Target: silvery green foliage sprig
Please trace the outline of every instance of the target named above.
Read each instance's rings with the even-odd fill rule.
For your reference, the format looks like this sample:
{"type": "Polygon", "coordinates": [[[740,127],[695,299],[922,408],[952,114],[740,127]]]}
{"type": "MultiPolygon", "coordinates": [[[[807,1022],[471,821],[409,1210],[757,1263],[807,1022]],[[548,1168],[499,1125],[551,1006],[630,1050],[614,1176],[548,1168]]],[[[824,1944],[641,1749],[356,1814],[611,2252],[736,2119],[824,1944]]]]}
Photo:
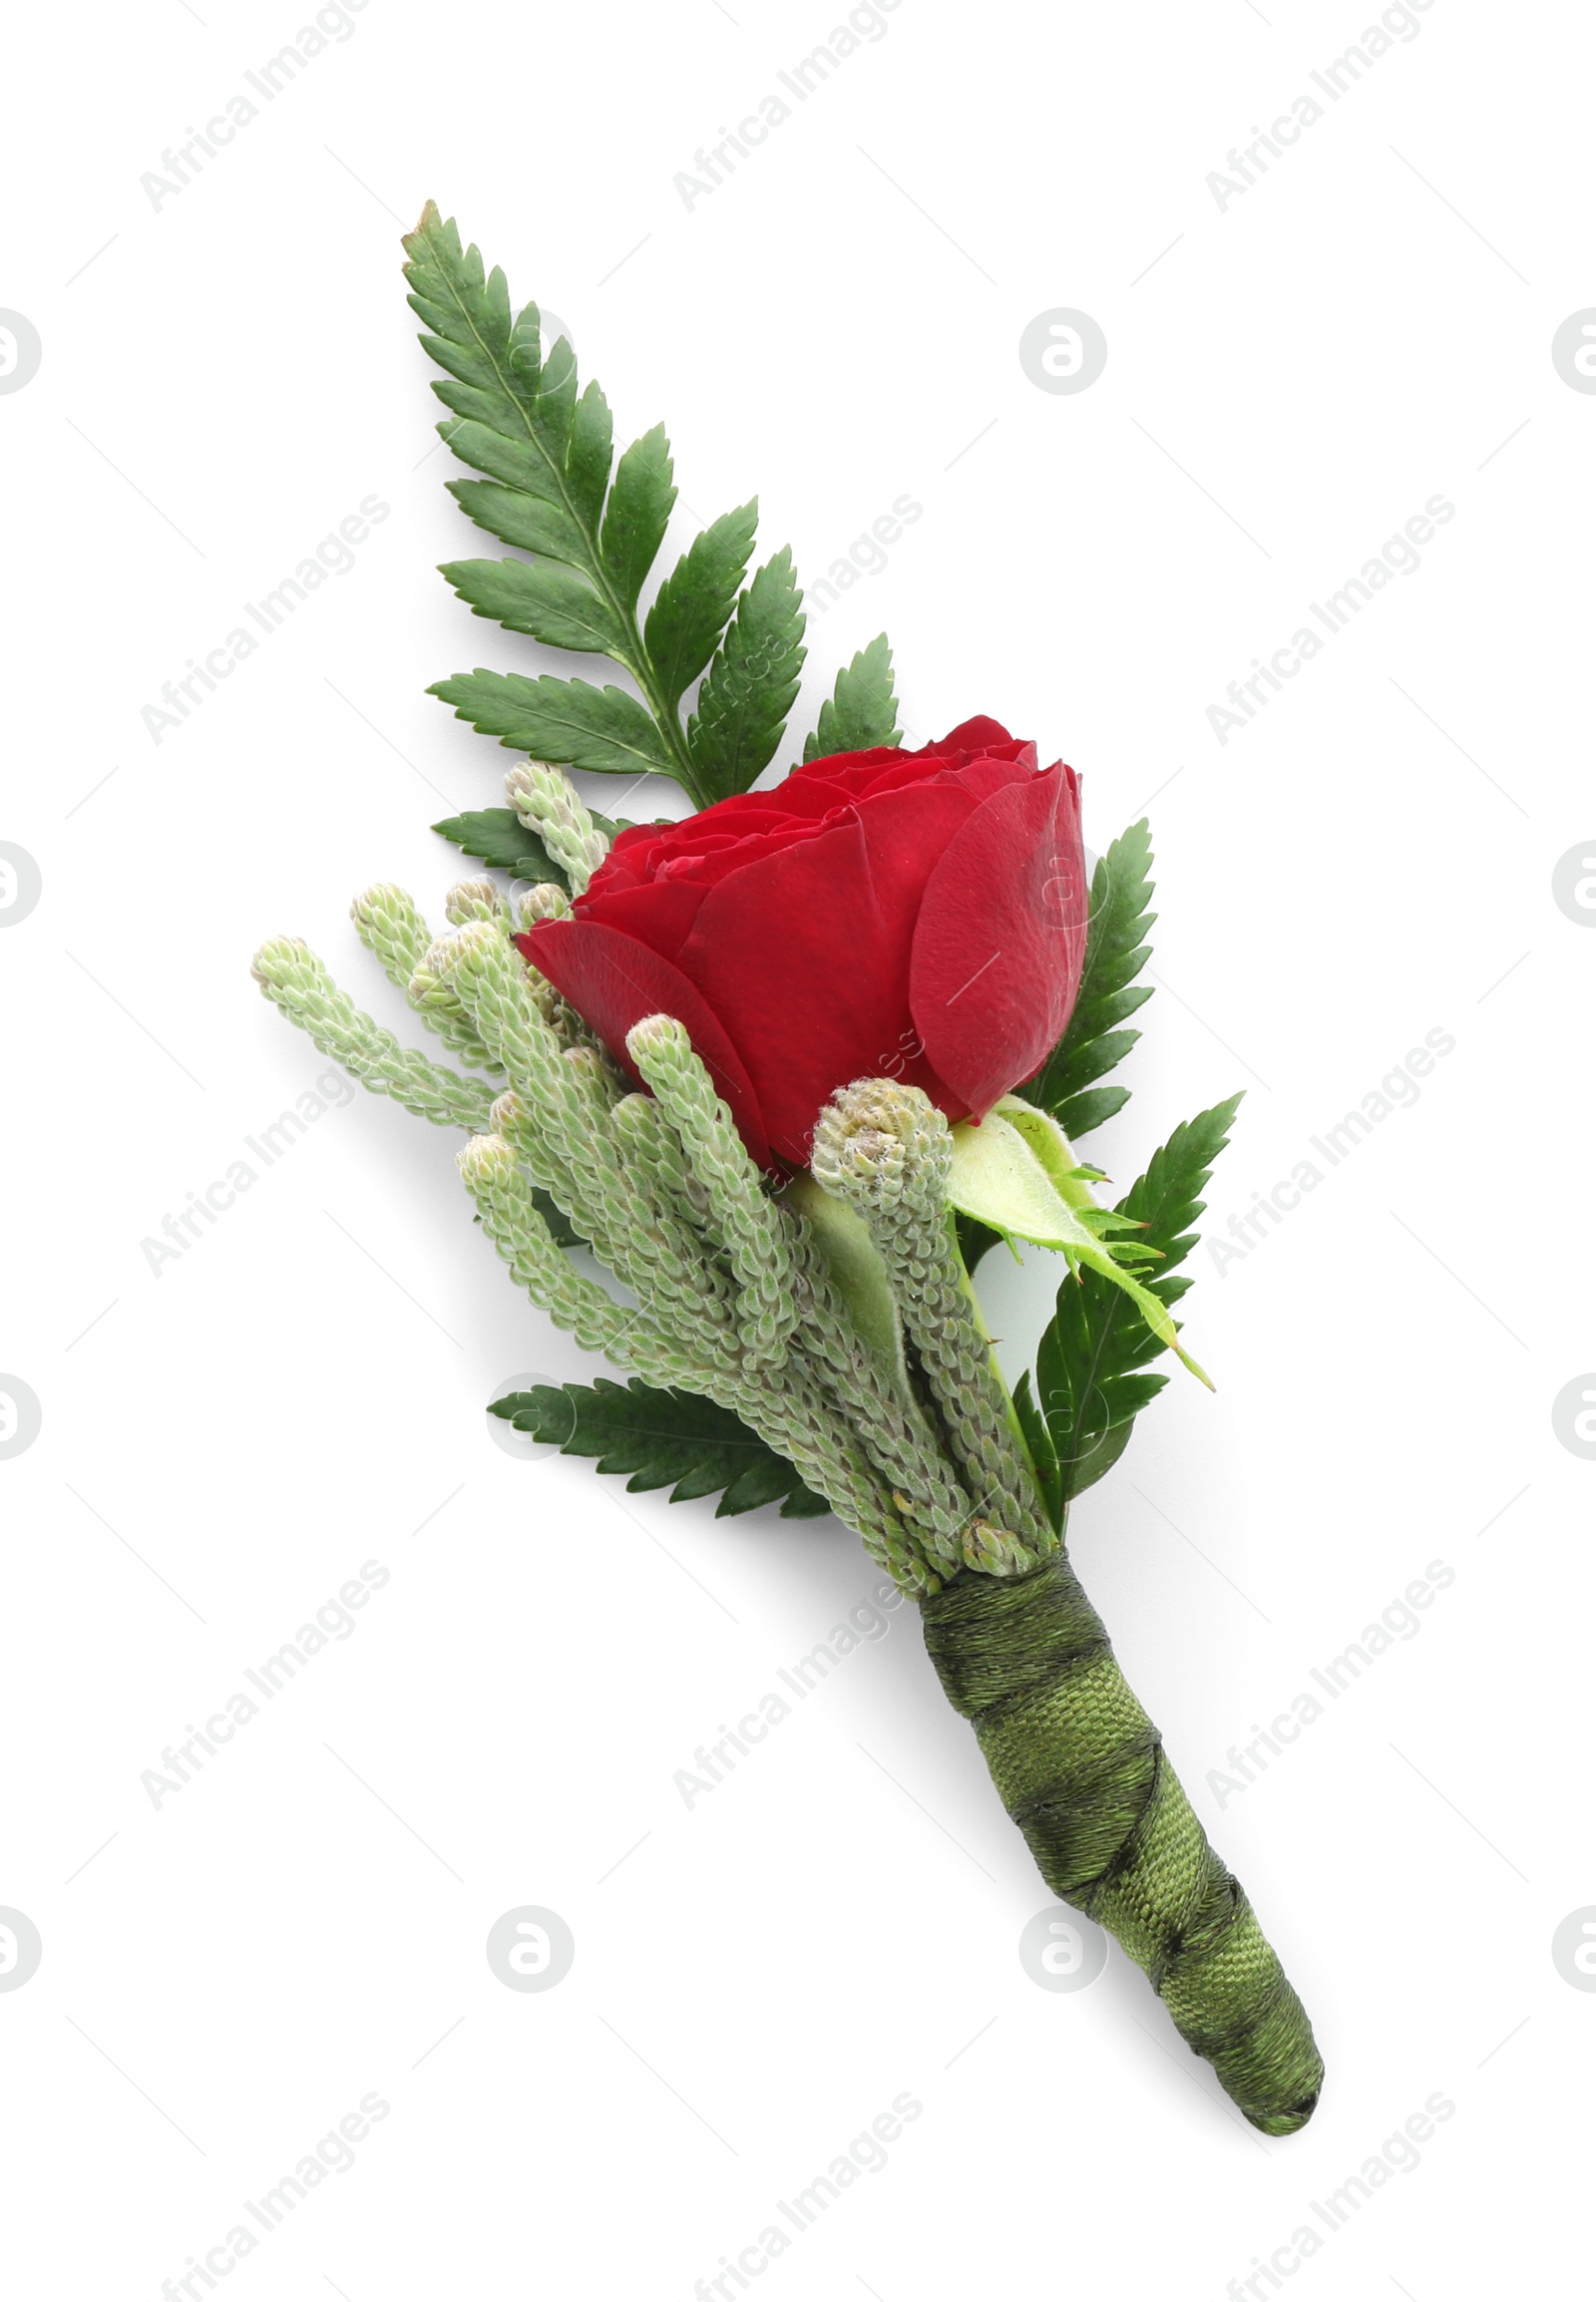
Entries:
{"type": "MultiPolygon", "coordinates": [[[[410,898],[391,886],[369,889],[352,908],[358,933],[425,1024],[489,1076],[481,1080],[430,1062],[353,1005],[302,944],[284,939],[263,946],[254,967],[264,993],[326,1052],[421,1116],[471,1131],[457,1164],[490,1239],[534,1302],[580,1342],[652,1384],[694,1392],[729,1411],[861,1533],[872,1555],[907,1593],[929,1597],[962,1568],[1003,1577],[1036,1565],[1059,1541],[1034,1506],[1030,1472],[945,1216],[948,1124],[918,1090],[875,1079],[840,1092],[822,1121],[815,1170],[831,1208],[774,1188],[754,1164],[681,1024],[661,1014],[631,1030],[626,1051],[649,1092],[639,1095],[512,944],[518,915],[482,880],[462,883],[445,899],[450,930],[435,938],[410,898]],[[853,1283],[865,1255],[895,1335],[886,1350],[872,1343],[837,1282],[832,1231],[851,1222],[853,1283]],[[555,1212],[637,1300],[630,1310],[575,1268],[550,1222],[555,1212]]],[[[564,775],[542,766],[520,786],[544,838],[593,870],[603,841],[564,775]]],[[[542,887],[530,899],[545,917],[564,899],[542,887]]]]}
{"type": "Polygon", "coordinates": [[[979,1562],[992,1572],[1023,1571],[1049,1553],[1055,1539],[1036,1511],[1033,1474],[1017,1444],[1005,1390],[996,1370],[959,1255],[947,1197],[953,1149],[948,1121],[920,1090],[886,1079],[865,1079],[840,1092],[820,1115],[811,1170],[822,1187],[860,1214],[882,1259],[892,1296],[936,1401],[956,1461],[987,1507],[979,1562]],[[1010,1535],[987,1523],[998,1519],[1010,1535]]]}

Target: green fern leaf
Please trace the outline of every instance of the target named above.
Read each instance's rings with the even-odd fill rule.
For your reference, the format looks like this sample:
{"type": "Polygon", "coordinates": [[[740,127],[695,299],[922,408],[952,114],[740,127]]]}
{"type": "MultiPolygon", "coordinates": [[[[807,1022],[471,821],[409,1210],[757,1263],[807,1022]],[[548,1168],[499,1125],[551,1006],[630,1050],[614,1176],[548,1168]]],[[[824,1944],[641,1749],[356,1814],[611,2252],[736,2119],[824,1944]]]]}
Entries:
{"type": "Polygon", "coordinates": [[[632,443],[620,459],[604,516],[598,545],[603,564],[627,609],[634,608],[644,580],[661,546],[677,493],[672,481],[673,466],[662,424],[632,443]]]}
{"type": "Polygon", "coordinates": [[[601,1378],[594,1384],[540,1385],[493,1402],[490,1411],[541,1442],[557,1444],[565,1454],[597,1458],[600,1473],[627,1474],[628,1493],[672,1486],[671,1500],[677,1502],[720,1493],[716,1516],[736,1515],[780,1499],[785,1517],[826,1515],[830,1506],[806,1487],[794,1465],[770,1448],[732,1412],[694,1393],[654,1388],[635,1378],[624,1384],[601,1378]]]}
{"type": "Polygon", "coordinates": [[[565,874],[549,855],[540,836],[523,825],[511,808],[467,812],[435,824],[430,828],[462,849],[465,854],[491,867],[506,870],[521,880],[570,887],[565,874]]]}
{"type": "Polygon", "coordinates": [[[757,521],[757,499],[717,519],[696,538],[660,587],[644,625],[644,641],[658,677],[662,693],[672,707],[709,662],[732,611],[752,554],[757,521]]]}
{"type": "Polygon", "coordinates": [[[1130,1092],[1122,1088],[1086,1090],[1134,1046],[1140,1032],[1117,1028],[1152,995],[1152,986],[1134,981],[1150,953],[1145,939],[1157,917],[1151,910],[1151,845],[1145,818],[1114,841],[1098,864],[1092,880],[1086,952],[1078,994],[1066,1029],[1044,1066],[1017,1093],[1052,1113],[1072,1142],[1124,1106],[1130,1092]]]}
{"type": "Polygon", "coordinates": [[[580,567],[584,556],[581,530],[564,508],[516,487],[488,480],[449,480],[445,486],[474,523],[513,548],[552,559],[566,566],[580,567]]]}
{"type": "MultiPolygon", "coordinates": [[[[1036,1361],[1036,1396],[1058,1461],[1064,1502],[1103,1475],[1127,1443],[1133,1418],[1163,1386],[1167,1377],[1149,1367],[1162,1348],[1132,1302],[1115,1286],[1087,1268],[1059,1288],[1055,1316],[1041,1339],[1036,1361]]],[[[1195,1224],[1204,1209],[1200,1195],[1227,1137],[1241,1098],[1238,1094],[1177,1128],[1115,1210],[1139,1227],[1138,1237],[1162,1256],[1144,1275],[1141,1283],[1171,1310],[1192,1284],[1179,1268],[1196,1244],[1195,1224]]]]}
{"type": "Polygon", "coordinates": [[[577,651],[600,653],[616,658],[625,644],[625,629],[611,604],[581,576],[516,560],[479,560],[447,564],[440,570],[475,614],[497,620],[507,629],[528,634],[544,643],[577,651]]]}
{"type": "Polygon", "coordinates": [[[837,678],[833,696],[821,705],[816,731],[804,742],[803,762],[898,743],[899,737],[892,654],[884,632],[858,653],[837,678]]]}
{"type": "Polygon", "coordinates": [[[802,598],[794,579],[790,551],[784,547],[755,576],[742,595],[727,634],[702,683],[687,733],[689,753],[704,790],[716,800],[747,790],[774,755],[797,691],[804,655],[802,598]]]}
{"type": "MultiPolygon", "coordinates": [[[[635,700],[620,690],[479,671],[432,687],[466,720],[508,747],[597,772],[668,774],[700,808],[748,788],[776,754],[804,662],[801,598],[785,549],[747,581],[758,507],[751,502],[719,518],[681,556],[639,622],[639,605],[677,501],[669,444],[659,425],[634,440],[615,465],[610,407],[595,381],[580,388],[575,351],[563,335],[546,352],[536,303],[514,313],[505,279],[430,201],[406,243],[409,301],[423,324],[422,345],[443,373],[433,387],[450,414],[438,429],[457,458],[481,477],[447,482],[459,506],[480,528],[533,561],[452,561],[443,571],[472,610],[544,645],[608,656],[635,682],[635,700]],[[540,733],[553,719],[566,727],[559,750],[540,733]],[[685,726],[682,702],[698,679],[703,682],[685,726]]],[[[839,677],[803,757],[891,744],[899,739],[891,655],[884,635],[860,652],[839,677]]]]}
{"type": "Polygon", "coordinates": [[[655,721],[635,698],[612,686],[600,689],[582,681],[496,673],[481,668],[435,684],[429,691],[455,706],[456,715],[509,748],[524,751],[539,759],[588,771],[632,776],[675,773],[655,721]]]}
{"type": "Polygon", "coordinates": [[[1049,1427],[1034,1399],[1031,1374],[1027,1368],[1011,1394],[1016,1416],[1035,1473],[1037,1485],[1050,1521],[1056,1528],[1062,1524],[1064,1498],[1060,1466],[1049,1427]]]}

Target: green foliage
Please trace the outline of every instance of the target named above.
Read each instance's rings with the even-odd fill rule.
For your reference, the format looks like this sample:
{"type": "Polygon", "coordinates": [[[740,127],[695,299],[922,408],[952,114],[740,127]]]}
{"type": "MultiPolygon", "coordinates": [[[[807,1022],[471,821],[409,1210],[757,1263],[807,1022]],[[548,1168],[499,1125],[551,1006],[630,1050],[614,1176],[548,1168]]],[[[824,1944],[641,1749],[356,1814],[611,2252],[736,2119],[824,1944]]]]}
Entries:
{"type": "Polygon", "coordinates": [[[1035,1401],[1030,1370],[1025,1369],[1012,1393],[1012,1401],[1048,1518],[1056,1528],[1062,1524],[1064,1501],[1061,1471],[1055,1447],[1045,1419],[1035,1401]]]}
{"type": "Polygon", "coordinates": [[[661,547],[677,492],[673,484],[673,466],[662,424],[632,443],[621,457],[604,516],[599,542],[600,555],[616,590],[628,609],[635,607],[643,582],[661,547]]]}
{"type": "Polygon", "coordinates": [[[1145,818],[1116,839],[1099,861],[1092,881],[1086,951],[1078,995],[1067,1027],[1044,1066],[1017,1092],[1053,1115],[1071,1141],[1104,1123],[1128,1101],[1129,1090],[1119,1086],[1100,1087],[1093,1084],[1127,1054],[1141,1033],[1120,1027],[1152,994],[1152,986],[1134,981],[1150,953],[1145,939],[1158,915],[1152,912],[1151,843],[1145,818]]]}
{"type": "Polygon", "coordinates": [[[628,1474],[628,1493],[673,1486],[670,1501],[679,1502],[720,1493],[716,1516],[735,1515],[781,1499],[783,1517],[825,1516],[830,1506],[806,1487],[794,1466],[768,1446],[731,1411],[693,1393],[655,1388],[635,1378],[624,1384],[601,1378],[594,1384],[541,1385],[496,1401],[489,1410],[540,1441],[559,1445],[563,1453],[597,1458],[599,1472],[628,1474]]]}
{"type": "Polygon", "coordinates": [[[583,682],[476,671],[442,681],[429,690],[502,745],[587,772],[674,777],[698,806],[746,789],[774,755],[797,691],[804,620],[788,553],[779,553],[738,597],[752,551],[757,509],[751,502],[711,523],[666,576],[640,627],[637,610],[676,501],[669,445],[661,426],[633,441],[614,465],[610,409],[596,382],[579,391],[575,354],[563,337],[544,355],[537,305],[513,314],[505,280],[430,202],[406,244],[410,302],[424,324],[423,346],[445,374],[433,387],[451,415],[439,428],[454,453],[483,478],[449,483],[463,511],[490,534],[535,560],[453,562],[442,571],[474,612],[549,646],[607,656],[630,676],[638,695],[583,682]],[[682,724],[680,701],[708,665],[693,718],[682,724]]]}
{"type": "Polygon", "coordinates": [[[541,836],[525,827],[512,809],[499,808],[467,812],[435,824],[430,828],[462,849],[465,854],[529,882],[550,882],[568,888],[567,876],[549,855],[541,836]]]}
{"type": "Polygon", "coordinates": [[[611,602],[581,576],[517,560],[479,560],[447,564],[440,570],[474,612],[551,645],[572,650],[615,656],[625,643],[622,623],[611,602]]]}
{"type": "Polygon", "coordinates": [[[664,698],[672,707],[707,666],[733,610],[751,557],[757,525],[757,501],[752,501],[715,521],[694,540],[672,574],[663,580],[644,624],[644,641],[657,672],[664,698]]]}
{"type": "Polygon", "coordinates": [[[688,747],[706,804],[747,790],[776,751],[796,692],[805,652],[802,642],[804,622],[789,550],[784,546],[742,593],[733,619],[701,685],[687,732],[688,747]]]}
{"type": "Polygon", "coordinates": [[[599,689],[584,681],[497,673],[480,669],[435,684],[429,691],[455,706],[456,714],[511,748],[525,751],[539,759],[592,772],[631,775],[675,773],[654,720],[636,699],[612,685],[599,689]]]}
{"type": "Polygon", "coordinates": [[[884,632],[858,653],[837,678],[833,696],[821,705],[817,729],[805,742],[803,757],[806,764],[813,759],[896,744],[899,737],[892,654],[884,632]]]}
{"type": "MultiPolygon", "coordinates": [[[[1125,1448],[1135,1414],[1163,1387],[1167,1377],[1148,1368],[1162,1347],[1124,1292],[1088,1268],[1066,1280],[1058,1291],[1055,1316],[1041,1339],[1036,1361],[1035,1402],[1020,1410],[1023,1427],[1026,1413],[1043,1420],[1059,1470],[1051,1498],[1058,1524],[1067,1501],[1102,1476],[1125,1448]]],[[[1144,1228],[1139,1236],[1163,1258],[1145,1274],[1143,1284],[1171,1310],[1193,1283],[1178,1270],[1196,1243],[1194,1226],[1204,1209],[1200,1195],[1230,1130],[1240,1098],[1238,1094],[1176,1129],[1116,1210],[1144,1228]]]]}

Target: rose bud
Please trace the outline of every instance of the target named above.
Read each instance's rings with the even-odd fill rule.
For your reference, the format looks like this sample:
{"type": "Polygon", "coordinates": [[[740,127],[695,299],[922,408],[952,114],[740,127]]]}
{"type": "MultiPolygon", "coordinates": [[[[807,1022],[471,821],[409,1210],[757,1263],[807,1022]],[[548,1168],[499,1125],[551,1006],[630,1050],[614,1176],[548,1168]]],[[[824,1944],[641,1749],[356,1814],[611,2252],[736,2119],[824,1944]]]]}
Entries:
{"type": "Polygon", "coordinates": [[[863,1075],[885,1075],[921,1087],[951,1120],[981,1116],[1039,1067],[1063,1030],[1075,1000],[1084,953],[1087,907],[1077,776],[1061,762],[1039,771],[1034,744],[1013,740],[996,720],[977,716],[917,753],[889,747],[811,761],[774,787],[732,797],[678,823],[624,830],[568,918],[534,923],[516,942],[635,1079],[625,1034],[642,1016],[665,1011],[682,1022],[758,1162],[805,1166],[818,1113],[836,1088],[863,1075]]]}

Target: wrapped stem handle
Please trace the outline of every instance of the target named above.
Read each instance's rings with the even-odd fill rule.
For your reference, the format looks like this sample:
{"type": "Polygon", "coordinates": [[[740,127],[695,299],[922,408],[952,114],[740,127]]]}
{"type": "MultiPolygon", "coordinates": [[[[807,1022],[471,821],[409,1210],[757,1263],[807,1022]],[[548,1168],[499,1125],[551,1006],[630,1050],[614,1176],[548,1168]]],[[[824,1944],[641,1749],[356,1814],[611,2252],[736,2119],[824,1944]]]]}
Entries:
{"type": "Polygon", "coordinates": [[[1240,1885],[1212,1849],[1150,1723],[1120,1672],[1104,1630],[1063,1553],[1030,1574],[1007,1578],[963,1574],[921,1604],[927,1646],[949,1700],[973,1724],[996,1785],[1053,1893],[1104,1927],[1147,1975],[1191,2049],[1210,2063],[1228,2094],[1255,2128],[1272,2135],[1288,2135],[1305,2125],[1318,2100],[1324,2070],[1310,2024],[1240,1885]]]}

